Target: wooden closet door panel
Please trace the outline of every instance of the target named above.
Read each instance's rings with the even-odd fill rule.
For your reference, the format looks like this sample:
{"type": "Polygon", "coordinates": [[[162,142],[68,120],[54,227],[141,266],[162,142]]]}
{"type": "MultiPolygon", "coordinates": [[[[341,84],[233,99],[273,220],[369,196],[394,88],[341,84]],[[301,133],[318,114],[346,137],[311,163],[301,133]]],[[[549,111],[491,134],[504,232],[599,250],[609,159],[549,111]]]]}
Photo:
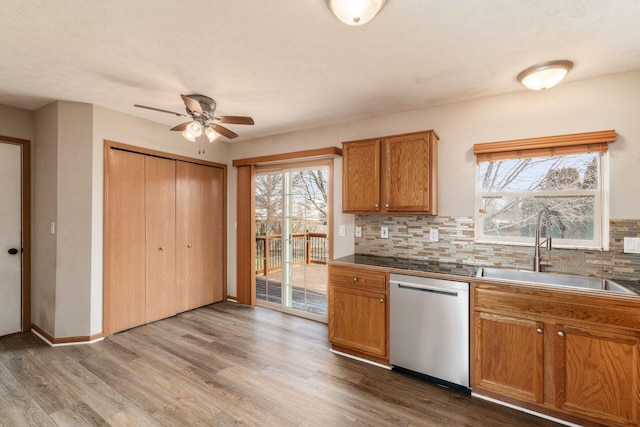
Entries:
{"type": "Polygon", "coordinates": [[[177,312],[176,301],[176,276],[175,263],[176,259],[175,240],[176,170],[175,161],[147,156],[146,161],[146,294],[146,321],[150,322],[171,316],[177,312]]]}
{"type": "Polygon", "coordinates": [[[145,168],[145,157],[140,154],[110,149],[106,152],[107,160],[105,179],[105,215],[104,254],[105,261],[104,270],[104,334],[108,335],[145,323],[145,168]]]}
{"type": "Polygon", "coordinates": [[[176,214],[177,224],[176,243],[178,248],[177,259],[177,282],[181,311],[187,310],[223,300],[223,224],[224,194],[223,169],[184,162],[177,162],[177,195],[176,214]]]}
{"type": "Polygon", "coordinates": [[[211,262],[212,266],[211,270],[213,287],[212,288],[212,302],[218,302],[224,300],[224,262],[226,261],[224,257],[225,234],[224,223],[224,210],[226,205],[224,201],[224,170],[220,168],[210,168],[208,180],[211,189],[212,197],[209,199],[211,215],[209,219],[212,226],[209,243],[212,256],[211,262]]]}

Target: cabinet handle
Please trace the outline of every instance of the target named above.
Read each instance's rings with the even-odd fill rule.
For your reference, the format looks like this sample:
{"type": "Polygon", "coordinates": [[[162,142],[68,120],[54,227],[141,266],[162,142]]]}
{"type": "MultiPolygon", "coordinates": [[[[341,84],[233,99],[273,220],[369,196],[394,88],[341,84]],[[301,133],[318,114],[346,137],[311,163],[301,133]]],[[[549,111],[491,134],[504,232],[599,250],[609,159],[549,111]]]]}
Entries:
{"type": "Polygon", "coordinates": [[[382,298],[381,297],[379,301],[381,302],[379,303],[383,303],[386,301],[382,298]]]}
{"type": "Polygon", "coordinates": [[[536,332],[539,334],[542,334],[543,333],[543,329],[541,328],[537,328],[536,332]]]}
{"type": "Polygon", "coordinates": [[[187,247],[188,248],[192,248],[192,244],[188,244],[187,247]]]}
{"type": "Polygon", "coordinates": [[[564,337],[564,335],[565,335],[563,331],[558,331],[558,333],[557,333],[559,337],[564,337]]]}
{"type": "Polygon", "coordinates": [[[164,246],[162,246],[158,249],[161,251],[164,251],[164,246]]]}
{"type": "Polygon", "coordinates": [[[353,277],[353,279],[352,279],[354,283],[358,282],[358,278],[357,277],[353,277]]]}

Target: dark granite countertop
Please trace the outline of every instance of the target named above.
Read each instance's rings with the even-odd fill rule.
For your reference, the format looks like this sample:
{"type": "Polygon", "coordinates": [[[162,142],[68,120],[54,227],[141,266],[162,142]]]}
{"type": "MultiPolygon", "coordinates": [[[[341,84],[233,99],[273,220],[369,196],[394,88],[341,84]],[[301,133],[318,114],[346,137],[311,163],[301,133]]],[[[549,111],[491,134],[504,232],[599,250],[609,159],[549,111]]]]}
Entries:
{"type": "MultiPolygon", "coordinates": [[[[458,276],[462,279],[469,279],[475,276],[479,266],[463,264],[445,263],[412,259],[407,259],[367,255],[354,254],[332,260],[335,262],[379,267],[384,268],[400,270],[406,270],[409,275],[411,271],[425,273],[429,273],[439,275],[458,276]]],[[[640,295],[640,282],[613,279],[613,281],[622,285],[640,295]]]]}
{"type": "Polygon", "coordinates": [[[336,262],[374,266],[393,269],[397,269],[438,274],[459,276],[462,278],[469,278],[474,276],[477,270],[475,266],[471,265],[444,263],[432,261],[417,260],[386,257],[367,255],[359,255],[355,254],[332,260],[336,262]]]}

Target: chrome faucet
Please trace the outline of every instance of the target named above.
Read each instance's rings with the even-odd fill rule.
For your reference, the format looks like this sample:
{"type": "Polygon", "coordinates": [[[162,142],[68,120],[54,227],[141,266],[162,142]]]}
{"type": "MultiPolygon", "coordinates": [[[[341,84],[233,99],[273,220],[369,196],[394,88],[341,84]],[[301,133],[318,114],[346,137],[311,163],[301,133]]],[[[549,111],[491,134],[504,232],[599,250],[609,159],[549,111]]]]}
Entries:
{"type": "Polygon", "coordinates": [[[545,207],[538,212],[537,225],[535,231],[534,253],[533,262],[533,271],[537,272],[541,272],[541,266],[540,247],[546,244],[546,250],[551,252],[552,248],[552,241],[551,232],[550,225],[551,227],[550,217],[552,213],[549,209],[545,207]],[[543,212],[545,215],[545,221],[544,226],[546,229],[545,235],[549,234],[544,241],[540,243],[541,226],[540,226],[543,212]]]}
{"type": "Polygon", "coordinates": [[[541,243],[540,240],[540,228],[536,228],[535,233],[534,253],[533,264],[533,271],[537,272],[541,272],[541,266],[540,247],[546,243],[546,247],[547,251],[552,251],[552,239],[550,235],[541,243]]]}

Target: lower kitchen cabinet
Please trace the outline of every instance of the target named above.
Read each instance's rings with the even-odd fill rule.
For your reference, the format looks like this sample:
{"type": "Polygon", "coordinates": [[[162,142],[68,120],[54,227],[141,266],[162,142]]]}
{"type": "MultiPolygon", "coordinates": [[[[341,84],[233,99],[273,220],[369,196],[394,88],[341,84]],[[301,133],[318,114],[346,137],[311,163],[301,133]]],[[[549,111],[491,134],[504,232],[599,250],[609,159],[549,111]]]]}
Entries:
{"type": "Polygon", "coordinates": [[[544,365],[543,352],[543,326],[542,322],[502,315],[481,312],[476,315],[474,328],[476,347],[476,353],[474,374],[476,384],[486,389],[499,393],[505,393],[526,401],[542,403],[543,399],[543,369],[544,365]]]}
{"type": "Polygon", "coordinates": [[[472,337],[472,389],[476,393],[574,422],[581,420],[615,426],[640,426],[640,308],[636,302],[552,292],[542,292],[475,283],[473,287],[473,301],[474,333],[472,337]]]}
{"type": "Polygon", "coordinates": [[[364,269],[329,265],[329,305],[328,328],[329,340],[334,350],[388,365],[389,361],[389,346],[388,327],[389,323],[388,286],[388,274],[364,269]]]}
{"type": "Polygon", "coordinates": [[[640,424],[640,387],[638,370],[640,366],[640,340],[634,336],[610,332],[593,328],[558,324],[555,328],[556,368],[555,384],[556,388],[556,406],[567,411],[615,425],[630,425],[635,426],[640,424]]]}

